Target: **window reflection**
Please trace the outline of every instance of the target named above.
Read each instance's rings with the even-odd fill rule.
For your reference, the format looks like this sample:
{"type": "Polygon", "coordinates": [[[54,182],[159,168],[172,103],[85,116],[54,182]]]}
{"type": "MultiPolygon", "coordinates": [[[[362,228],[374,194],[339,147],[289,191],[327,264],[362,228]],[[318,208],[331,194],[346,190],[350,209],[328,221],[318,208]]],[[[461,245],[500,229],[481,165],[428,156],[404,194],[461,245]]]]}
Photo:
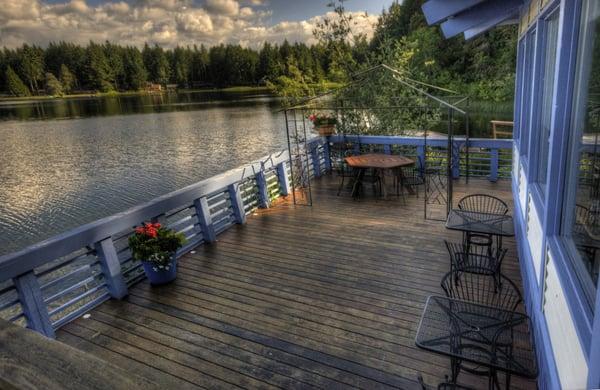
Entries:
{"type": "Polygon", "coordinates": [[[557,50],[559,13],[557,9],[545,22],[545,29],[546,29],[542,86],[541,113],[536,141],[539,142],[537,157],[537,173],[536,178],[541,190],[545,193],[546,189],[549,151],[549,143],[552,113],[552,106],[554,91],[554,80],[557,50]]]}
{"type": "Polygon", "coordinates": [[[579,38],[577,69],[573,104],[573,127],[571,133],[571,168],[567,180],[567,202],[564,233],[571,234],[576,250],[572,255],[575,269],[590,303],[594,302],[600,264],[600,34],[599,1],[585,1],[579,38]]]}

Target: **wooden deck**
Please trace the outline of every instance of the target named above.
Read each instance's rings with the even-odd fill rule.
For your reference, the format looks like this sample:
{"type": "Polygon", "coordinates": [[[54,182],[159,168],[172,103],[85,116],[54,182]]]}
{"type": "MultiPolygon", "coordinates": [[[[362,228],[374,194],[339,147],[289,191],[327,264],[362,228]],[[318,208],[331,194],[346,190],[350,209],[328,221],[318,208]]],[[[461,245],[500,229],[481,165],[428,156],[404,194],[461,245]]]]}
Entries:
{"type": "MultiPolygon", "coordinates": [[[[315,181],[313,188],[314,207],[295,207],[285,202],[249,218],[247,225],[235,227],[219,236],[217,243],[199,248],[181,259],[177,281],[170,285],[154,289],[145,281],[134,287],[124,301],[110,301],[93,310],[89,319],[81,318],[63,327],[56,336],[59,340],[95,355],[166,388],[354,388],[417,388],[417,373],[421,373],[429,386],[437,385],[449,371],[449,359],[417,349],[414,343],[416,329],[427,295],[443,293],[438,283],[450,267],[443,239],[460,240],[459,233],[446,230],[443,223],[423,220],[422,199],[410,196],[406,205],[397,199],[382,201],[368,197],[358,202],[351,200],[348,194],[336,197],[337,178],[325,177],[315,181]]],[[[456,183],[455,199],[467,193],[488,192],[511,202],[510,184],[507,180],[494,184],[484,180],[473,180],[469,186],[456,183]]],[[[502,271],[521,285],[514,239],[504,241],[510,251],[502,271]]],[[[481,379],[461,374],[460,381],[481,389],[488,384],[481,379]]],[[[535,388],[535,382],[513,377],[512,386],[518,389],[535,388]]]]}

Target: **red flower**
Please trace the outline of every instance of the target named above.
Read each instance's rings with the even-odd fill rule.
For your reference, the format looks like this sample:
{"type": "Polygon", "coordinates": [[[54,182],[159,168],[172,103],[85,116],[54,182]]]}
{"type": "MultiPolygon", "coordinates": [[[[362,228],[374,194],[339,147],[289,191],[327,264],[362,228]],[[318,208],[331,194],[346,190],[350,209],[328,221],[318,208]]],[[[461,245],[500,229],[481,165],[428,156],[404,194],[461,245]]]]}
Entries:
{"type": "Polygon", "coordinates": [[[145,232],[145,231],[144,227],[138,227],[135,229],[135,233],[140,234],[144,234],[145,232]]]}
{"type": "Polygon", "coordinates": [[[314,122],[316,118],[316,115],[315,114],[311,114],[308,119],[312,122],[314,122]]]}

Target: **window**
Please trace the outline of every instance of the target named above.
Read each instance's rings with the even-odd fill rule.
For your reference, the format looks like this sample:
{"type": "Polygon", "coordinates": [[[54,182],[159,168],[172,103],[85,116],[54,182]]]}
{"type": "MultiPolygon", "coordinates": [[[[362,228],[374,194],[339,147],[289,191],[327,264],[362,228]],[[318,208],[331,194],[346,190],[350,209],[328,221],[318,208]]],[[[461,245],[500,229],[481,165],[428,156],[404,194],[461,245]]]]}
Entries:
{"type": "Polygon", "coordinates": [[[566,184],[565,203],[563,210],[562,234],[567,237],[569,256],[591,308],[593,311],[600,263],[600,98],[600,2],[593,0],[583,1],[582,19],[580,27],[573,101],[566,184]]]}
{"type": "Polygon", "coordinates": [[[534,29],[527,34],[527,35],[524,39],[524,50],[525,56],[523,66],[522,107],[520,122],[520,152],[522,156],[528,156],[529,144],[531,106],[531,102],[533,83],[531,82],[533,73],[534,59],[536,40],[536,30],[534,29]]]}
{"type": "Polygon", "coordinates": [[[558,35],[559,12],[556,9],[549,17],[544,20],[545,40],[543,56],[541,82],[540,115],[537,125],[537,132],[534,142],[537,142],[536,165],[535,182],[537,182],[543,194],[546,190],[549,151],[551,122],[553,109],[552,109],[554,89],[554,81],[556,62],[558,35]]]}

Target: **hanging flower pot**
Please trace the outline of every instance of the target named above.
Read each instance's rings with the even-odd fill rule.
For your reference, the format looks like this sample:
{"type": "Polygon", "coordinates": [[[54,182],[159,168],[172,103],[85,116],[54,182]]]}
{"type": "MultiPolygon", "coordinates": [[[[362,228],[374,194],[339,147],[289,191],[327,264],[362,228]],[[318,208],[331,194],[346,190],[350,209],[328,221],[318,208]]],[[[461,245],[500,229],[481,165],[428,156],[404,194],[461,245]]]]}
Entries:
{"type": "Polygon", "coordinates": [[[308,118],[313,124],[316,132],[321,136],[329,136],[335,134],[335,128],[337,123],[337,119],[334,115],[315,114],[311,114],[308,118]]]}
{"type": "Polygon", "coordinates": [[[176,279],[177,260],[175,255],[176,251],[184,245],[186,240],[182,233],[178,233],[173,230],[162,227],[159,223],[145,223],[143,226],[136,228],[135,232],[129,239],[129,246],[132,252],[133,258],[141,261],[146,275],[152,285],[160,285],[168,283],[176,279]]]}

